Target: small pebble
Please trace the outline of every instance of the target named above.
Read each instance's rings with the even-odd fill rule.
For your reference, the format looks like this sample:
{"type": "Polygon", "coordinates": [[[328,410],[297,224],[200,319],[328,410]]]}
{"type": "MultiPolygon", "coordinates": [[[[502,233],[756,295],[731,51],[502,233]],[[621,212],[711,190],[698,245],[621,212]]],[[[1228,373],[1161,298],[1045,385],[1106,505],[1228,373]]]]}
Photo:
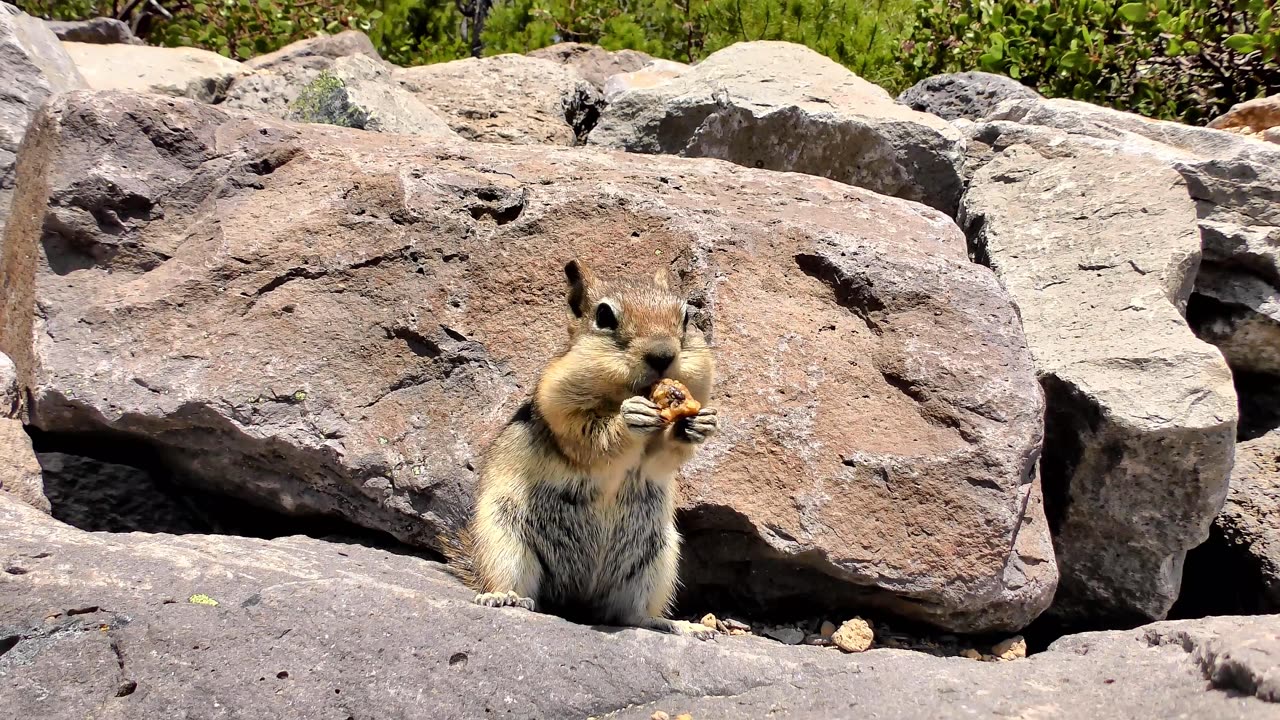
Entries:
{"type": "Polygon", "coordinates": [[[725,618],[723,622],[726,627],[730,630],[750,631],[750,626],[745,623],[729,618],[725,618]]]}
{"type": "Polygon", "coordinates": [[[652,714],[650,720],[670,720],[669,714],[663,711],[659,710],[652,714]]]}
{"type": "Polygon", "coordinates": [[[692,714],[681,714],[676,716],[675,720],[693,720],[692,714]]]}
{"type": "Polygon", "coordinates": [[[833,642],[845,652],[862,652],[870,648],[874,641],[874,634],[869,624],[861,618],[854,618],[843,623],[840,628],[836,630],[832,637],[833,642]]]}
{"type": "Polygon", "coordinates": [[[720,629],[718,621],[714,614],[708,613],[702,617],[700,621],[702,625],[712,629],[720,629]]]}
{"type": "Polygon", "coordinates": [[[833,644],[830,638],[824,637],[821,634],[815,633],[805,637],[803,644],[811,646],[830,646],[833,644]]]}
{"type": "Polygon", "coordinates": [[[983,655],[973,648],[966,648],[960,652],[960,656],[974,660],[981,660],[983,655]]]}
{"type": "Polygon", "coordinates": [[[823,621],[820,627],[819,633],[823,638],[830,639],[836,630],[835,624],[830,621],[823,621]]]}
{"type": "Polygon", "coordinates": [[[1026,657],[1027,652],[1027,648],[1025,640],[1022,636],[1014,636],[995,645],[992,649],[992,654],[1002,660],[1012,660],[1026,657]]]}
{"type": "Polygon", "coordinates": [[[792,645],[796,645],[802,642],[805,636],[804,632],[797,628],[791,627],[777,627],[764,630],[762,634],[785,644],[792,645]]]}

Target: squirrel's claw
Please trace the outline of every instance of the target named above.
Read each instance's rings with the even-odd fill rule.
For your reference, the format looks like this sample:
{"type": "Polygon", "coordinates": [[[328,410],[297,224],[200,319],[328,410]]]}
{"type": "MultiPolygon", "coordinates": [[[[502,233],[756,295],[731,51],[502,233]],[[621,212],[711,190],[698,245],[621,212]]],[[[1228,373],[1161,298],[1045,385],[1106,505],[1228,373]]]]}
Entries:
{"type": "Polygon", "coordinates": [[[717,411],[712,408],[704,408],[695,416],[681,419],[677,426],[677,434],[683,439],[693,444],[700,444],[705,442],[717,432],[719,424],[717,411]]]}
{"type": "Polygon", "coordinates": [[[513,591],[506,592],[494,592],[477,594],[474,599],[474,603],[488,607],[519,607],[531,611],[535,608],[533,598],[521,597],[513,591]]]}
{"type": "Polygon", "coordinates": [[[661,428],[664,424],[657,405],[648,399],[640,396],[634,396],[624,401],[621,406],[621,415],[628,428],[634,432],[642,434],[648,434],[656,431],[661,428]]]}

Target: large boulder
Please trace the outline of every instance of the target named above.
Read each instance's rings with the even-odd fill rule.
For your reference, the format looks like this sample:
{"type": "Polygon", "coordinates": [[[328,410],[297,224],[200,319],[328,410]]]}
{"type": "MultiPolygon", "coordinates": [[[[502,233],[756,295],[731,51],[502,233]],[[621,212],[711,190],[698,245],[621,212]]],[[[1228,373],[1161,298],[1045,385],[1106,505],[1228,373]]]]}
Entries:
{"type": "Polygon", "coordinates": [[[1068,637],[1026,660],[992,663],[878,648],[852,658],[832,648],[788,646],[760,637],[722,637],[706,642],[635,629],[598,629],[518,609],[482,608],[437,565],[414,557],[300,537],[268,541],[235,537],[85,533],[0,499],[0,648],[0,695],[12,717],[235,717],[247,720],[338,717],[559,718],[612,717],[646,720],[654,716],[827,718],[865,715],[901,720],[947,717],[1197,717],[1233,720],[1275,718],[1280,624],[1275,616],[1163,623],[1135,630],[1068,637]]]}
{"type": "Polygon", "coordinates": [[[332,124],[378,132],[424,135],[460,139],[436,112],[422,103],[416,96],[391,82],[389,67],[365,55],[358,54],[335,59],[325,75],[317,74],[288,106],[257,107],[279,117],[300,121],[332,124]]]}
{"type": "Polygon", "coordinates": [[[529,57],[549,60],[570,67],[599,90],[603,90],[606,81],[616,74],[636,71],[649,64],[654,59],[645,53],[629,49],[609,51],[599,46],[585,43],[567,42],[538,49],[528,53],[529,57]]]}
{"type": "Polygon", "coordinates": [[[1017,99],[1035,99],[1041,97],[1036,91],[1007,76],[977,71],[935,75],[921,80],[900,94],[897,100],[915,110],[930,113],[948,120],[964,119],[979,121],[995,110],[1001,101],[1017,99]]]}
{"type": "Polygon", "coordinates": [[[249,59],[244,65],[254,70],[279,70],[284,68],[309,65],[313,67],[323,66],[323,60],[334,60],[340,58],[361,55],[380,61],[381,57],[369,37],[361,31],[347,30],[331,35],[321,35],[296,41],[276,51],[249,59]]]}
{"type": "Polygon", "coordinates": [[[1049,128],[994,122],[976,126],[971,144],[987,146],[986,163],[975,174],[961,205],[960,219],[969,234],[975,258],[993,268],[1019,306],[1029,346],[1047,396],[1046,440],[1041,472],[1062,580],[1053,612],[1074,621],[1155,619],[1164,617],[1178,596],[1185,552],[1204,541],[1226,494],[1237,425],[1236,397],[1230,372],[1218,349],[1196,338],[1183,317],[1202,254],[1195,204],[1182,177],[1169,163],[1170,150],[1136,137],[1127,142],[1097,139],[1049,128]]]}
{"type": "Polygon", "coordinates": [[[1188,192],[1196,204],[1203,260],[1187,315],[1197,331],[1204,331],[1204,339],[1221,343],[1240,389],[1241,427],[1264,430],[1280,426],[1280,413],[1273,399],[1280,398],[1280,374],[1253,372],[1255,364],[1274,357],[1275,317],[1272,299],[1280,292],[1280,147],[1223,131],[1149,119],[1140,116],[1069,100],[1005,102],[990,118],[1012,120],[1027,126],[1059,128],[1073,135],[1134,145],[1147,141],[1151,151],[1184,177],[1188,192]]]}
{"type": "Polygon", "coordinates": [[[49,433],[119,433],[140,443],[187,482],[297,514],[334,514],[428,548],[464,519],[483,447],[527,395],[541,368],[563,343],[562,263],[575,256],[607,273],[676,269],[716,347],[721,379],[715,397],[726,426],[685,473],[683,517],[691,557],[729,557],[712,572],[685,577],[701,596],[771,583],[771,606],[872,605],[957,629],[1018,628],[1040,613],[1054,592],[1056,573],[1034,478],[1044,405],[1014,307],[989,270],[968,262],[961,230],[937,211],[820,178],[750,170],[717,161],[646,157],[589,150],[451,142],[282,123],[200,104],[141,95],[81,92],[50,105],[35,128],[47,141],[22,159],[47,180],[22,186],[17,207],[46,223],[11,238],[39,256],[37,329],[0,338],[0,347],[36,337],[38,361],[20,375],[33,398],[32,423],[49,433]]]}
{"type": "Polygon", "coordinates": [[[122,21],[112,17],[96,17],[91,19],[68,21],[46,21],[46,24],[59,40],[82,43],[101,44],[143,44],[141,40],[135,37],[129,26],[122,21]]]}
{"type": "Polygon", "coordinates": [[[233,81],[249,72],[241,63],[210,51],[191,47],[160,47],[140,45],[64,42],[63,46],[91,88],[97,90],[125,90],[190,98],[209,103],[221,102],[233,81]]]}
{"type": "MultiPolygon", "coordinates": [[[[1241,443],[1237,447],[1229,494],[1215,525],[1233,554],[1245,558],[1247,566],[1259,577],[1261,597],[1254,599],[1258,606],[1270,612],[1280,612],[1280,429],[1259,438],[1241,443]]],[[[1238,578],[1218,577],[1220,582],[1238,581],[1238,578]]]]}
{"type": "MultiPolygon", "coordinates": [[[[39,20],[27,15],[8,3],[0,2],[0,77],[4,78],[4,91],[0,93],[0,244],[3,238],[15,180],[16,154],[31,118],[40,105],[52,94],[87,86],[54,34],[39,20]]],[[[11,292],[6,286],[5,296],[11,292]]]]}
{"type": "Polygon", "coordinates": [[[512,54],[472,58],[396,70],[394,77],[404,88],[417,95],[421,101],[440,112],[450,127],[466,139],[491,143],[573,145],[580,143],[597,118],[602,100],[599,91],[572,69],[549,60],[512,54]]]}
{"type": "Polygon", "coordinates": [[[785,42],[764,41],[739,43],[718,51],[672,80],[614,96],[589,138],[591,144],[637,152],[718,158],[751,167],[819,175],[888,195],[918,201],[948,213],[954,212],[961,190],[962,139],[958,131],[941,118],[912,110],[896,102],[883,89],[862,79],[830,59],[804,46],[785,42]]]}

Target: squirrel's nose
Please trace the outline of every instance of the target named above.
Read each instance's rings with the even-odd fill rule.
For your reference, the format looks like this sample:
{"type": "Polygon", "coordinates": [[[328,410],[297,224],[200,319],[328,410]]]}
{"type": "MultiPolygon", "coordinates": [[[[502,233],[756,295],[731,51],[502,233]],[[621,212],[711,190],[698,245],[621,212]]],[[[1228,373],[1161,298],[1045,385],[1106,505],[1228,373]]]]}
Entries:
{"type": "Polygon", "coordinates": [[[675,353],[665,349],[647,352],[644,357],[645,363],[656,372],[660,374],[666,371],[675,359],[675,353]]]}

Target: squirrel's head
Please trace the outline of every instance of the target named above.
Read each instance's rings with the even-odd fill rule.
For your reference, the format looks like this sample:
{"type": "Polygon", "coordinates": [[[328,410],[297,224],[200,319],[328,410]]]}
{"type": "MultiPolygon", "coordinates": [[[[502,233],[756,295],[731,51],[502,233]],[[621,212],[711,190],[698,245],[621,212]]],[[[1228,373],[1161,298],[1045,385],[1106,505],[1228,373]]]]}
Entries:
{"type": "Polygon", "coordinates": [[[698,401],[707,402],[712,380],[712,359],[701,331],[691,321],[691,310],[684,297],[673,290],[666,268],[645,279],[601,279],[578,261],[570,261],[564,268],[567,285],[570,349],[550,368],[562,393],[583,395],[579,398],[564,398],[584,407],[603,401],[619,402],[635,394],[645,395],[663,377],[682,381],[698,401]]]}

